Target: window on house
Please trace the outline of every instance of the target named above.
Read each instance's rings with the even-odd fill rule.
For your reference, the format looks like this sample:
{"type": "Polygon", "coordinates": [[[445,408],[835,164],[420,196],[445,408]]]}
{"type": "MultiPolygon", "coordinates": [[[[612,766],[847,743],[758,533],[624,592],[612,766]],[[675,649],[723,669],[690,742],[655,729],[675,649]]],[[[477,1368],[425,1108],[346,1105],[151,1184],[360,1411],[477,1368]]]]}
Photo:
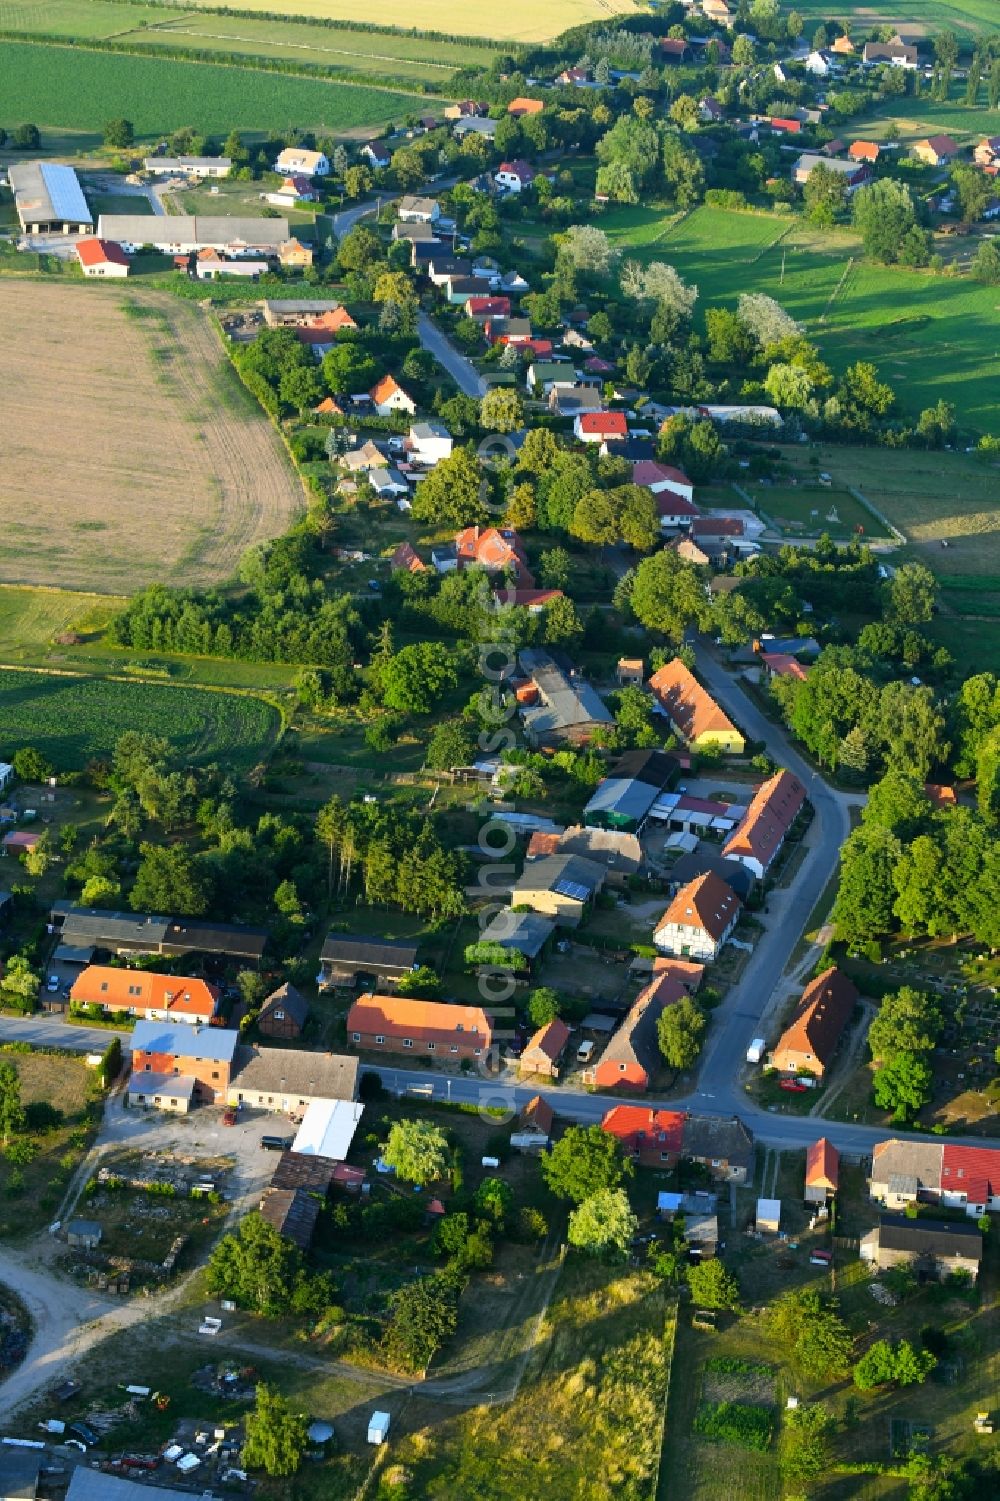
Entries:
{"type": "Polygon", "coordinates": [[[457,1046],[451,1046],[449,1051],[453,1054],[457,1054],[459,1050],[457,1046]]]}
{"type": "Polygon", "coordinates": [[[433,1042],[428,1042],[427,1047],[428,1051],[434,1051],[436,1048],[436,1044],[433,1042]]]}
{"type": "Polygon", "coordinates": [[[711,1164],[712,1168],[718,1168],[723,1165],[721,1159],[712,1159],[711,1164]]]}
{"type": "Polygon", "coordinates": [[[107,992],[109,988],[108,982],[102,982],[100,986],[101,992],[107,992]]]}
{"type": "Polygon", "coordinates": [[[356,1033],[352,1033],[352,1041],[355,1043],[359,1043],[361,1039],[360,1033],[354,1032],[356,1033]]]}
{"type": "Polygon", "coordinates": [[[220,1076],[218,1071],[213,1071],[211,1076],[213,1080],[218,1080],[220,1076]]]}
{"type": "Polygon", "coordinates": [[[404,1039],[403,1044],[404,1048],[412,1049],[413,1043],[411,1039],[404,1039]]]}
{"type": "Polygon", "coordinates": [[[151,1071],[151,1065],[148,1061],[144,1065],[144,1071],[151,1071]]]}
{"type": "Polygon", "coordinates": [[[375,1040],[376,1044],[384,1044],[385,1040],[384,1036],[380,1035],[376,1035],[375,1040]]]}
{"type": "Polygon", "coordinates": [[[620,1072],[624,1073],[627,1067],[626,1063],[622,1062],[619,1066],[620,1072]]]}
{"type": "Polygon", "coordinates": [[[478,1057],[482,1052],[482,1048],[478,1048],[474,1050],[474,1055],[478,1057]]]}

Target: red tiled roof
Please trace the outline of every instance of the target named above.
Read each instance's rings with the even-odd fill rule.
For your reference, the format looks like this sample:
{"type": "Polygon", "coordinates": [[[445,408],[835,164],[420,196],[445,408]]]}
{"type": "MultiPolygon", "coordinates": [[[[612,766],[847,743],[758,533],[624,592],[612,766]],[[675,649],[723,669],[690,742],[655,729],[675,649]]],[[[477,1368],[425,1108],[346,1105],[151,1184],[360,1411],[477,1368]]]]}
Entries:
{"type": "Polygon", "coordinates": [[[536,1031],[527,1044],[522,1057],[538,1051],[554,1063],[563,1052],[569,1039],[570,1029],[565,1022],[557,1017],[536,1031]]]}
{"type": "Polygon", "coordinates": [[[378,406],[386,401],[397,392],[407,395],[403,389],[391,374],[387,374],[380,379],[373,388],[371,388],[369,394],[374,405],[378,406]]]}
{"type": "Polygon", "coordinates": [[[396,548],[390,558],[390,567],[394,570],[404,569],[411,573],[418,573],[426,570],[426,566],[408,540],[404,540],[396,548]]]}
{"type": "Polygon", "coordinates": [[[485,1050],[489,1047],[492,1034],[489,1020],[483,1008],[422,1000],[413,998],[365,993],[351,1006],[346,1023],[348,1032],[355,1031],[367,1034],[387,1034],[395,1038],[408,1037],[416,1041],[435,1041],[443,1037],[452,1041],[461,1032],[465,1041],[477,1040],[485,1050]]]}
{"type": "Polygon", "coordinates": [[[81,264],[85,266],[94,266],[109,263],[128,266],[130,261],[121,246],[116,242],[94,237],[87,237],[77,242],[76,249],[81,264]]]}
{"type": "Polygon", "coordinates": [[[858,998],[858,992],[852,981],[835,966],[831,966],[809,984],[803,993],[796,1014],[772,1050],[775,1056],[787,1052],[809,1054],[825,1067],[829,1063],[858,998]]]}
{"type": "Polygon", "coordinates": [[[824,1137],[813,1143],[807,1148],[805,1182],[807,1186],[823,1187],[836,1191],[839,1177],[839,1151],[824,1137]]]}
{"type": "Polygon", "coordinates": [[[551,1131],[554,1118],[554,1112],[552,1106],[540,1095],[536,1095],[528,1103],[520,1113],[519,1122],[522,1126],[534,1125],[547,1134],[551,1131]]]}
{"type": "Polygon", "coordinates": [[[623,412],[598,411],[600,412],[585,412],[579,416],[580,430],[585,433],[614,438],[623,438],[627,436],[627,419],[623,412]]]}
{"type": "Polygon", "coordinates": [[[203,979],[107,966],[91,965],[84,969],[74,982],[70,994],[71,1000],[102,1005],[114,1010],[152,1010],[165,1012],[170,1016],[177,1015],[201,1017],[208,1020],[215,1016],[220,992],[203,979]]]}
{"type": "Polygon", "coordinates": [[[724,880],[711,870],[679,889],[656,926],[657,933],[670,924],[703,930],[717,943],[728,929],[741,907],[740,900],[724,880]]]}
{"type": "Polygon", "coordinates": [[[714,732],[732,732],[736,727],[707,691],[679,658],[674,658],[656,671],[651,677],[648,685],[656,698],[687,741],[697,741],[700,736],[714,732]]]}
{"type": "Polygon", "coordinates": [[[760,786],[751,801],[743,821],[724,846],[723,854],[727,856],[747,855],[758,860],[765,868],[770,864],[805,800],[804,785],[789,771],[781,769],[760,786]]]}
{"type": "Polygon", "coordinates": [[[799,133],[802,129],[802,122],[793,118],[771,117],[769,121],[772,129],[786,132],[787,133],[799,133]]]}
{"type": "Polygon", "coordinates": [[[534,832],[529,839],[526,851],[526,858],[533,859],[558,853],[561,835],[557,833],[534,832]]]}
{"type": "Polygon", "coordinates": [[[685,1113],[680,1111],[656,1110],[652,1108],[622,1104],[611,1108],[603,1118],[601,1124],[603,1130],[616,1137],[627,1151],[634,1152],[643,1144],[659,1145],[662,1150],[679,1154],[682,1148],[685,1113]]]}
{"type": "Polygon", "coordinates": [[[744,530],[742,522],[736,518],[728,517],[722,517],[702,516],[692,521],[690,531],[692,536],[742,536],[744,530]]]}
{"type": "Polygon", "coordinates": [[[943,1151],[940,1188],[942,1192],[965,1194],[970,1203],[986,1203],[990,1198],[1000,1194],[1000,1150],[985,1147],[951,1146],[946,1144],[943,1151]]]}
{"type": "Polygon", "coordinates": [[[857,140],[851,144],[848,154],[852,159],[861,161],[874,162],[878,161],[881,150],[880,144],[871,141],[857,140]]]}
{"type": "Polygon", "coordinates": [[[928,137],[918,142],[916,146],[929,146],[937,156],[955,155],[960,149],[954,139],[946,134],[937,134],[928,137]]]}
{"type": "Polygon", "coordinates": [[[954,788],[945,785],[926,783],[923,790],[927,796],[936,807],[949,807],[957,804],[957,795],[954,788]]]}
{"type": "Polygon", "coordinates": [[[783,653],[769,653],[765,652],[760,654],[761,661],[774,676],[792,677],[804,681],[808,675],[808,669],[794,656],[783,653]]]}

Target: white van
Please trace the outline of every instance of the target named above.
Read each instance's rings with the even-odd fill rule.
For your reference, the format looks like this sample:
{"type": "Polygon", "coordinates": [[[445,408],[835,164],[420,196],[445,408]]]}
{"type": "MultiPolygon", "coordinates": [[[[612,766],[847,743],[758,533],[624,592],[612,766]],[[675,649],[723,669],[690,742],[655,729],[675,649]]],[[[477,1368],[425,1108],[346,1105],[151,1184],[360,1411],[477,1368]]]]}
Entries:
{"type": "Polygon", "coordinates": [[[594,1042],[590,1040],[586,1040],[578,1047],[576,1056],[579,1063],[585,1064],[589,1062],[593,1055],[595,1048],[594,1042]]]}

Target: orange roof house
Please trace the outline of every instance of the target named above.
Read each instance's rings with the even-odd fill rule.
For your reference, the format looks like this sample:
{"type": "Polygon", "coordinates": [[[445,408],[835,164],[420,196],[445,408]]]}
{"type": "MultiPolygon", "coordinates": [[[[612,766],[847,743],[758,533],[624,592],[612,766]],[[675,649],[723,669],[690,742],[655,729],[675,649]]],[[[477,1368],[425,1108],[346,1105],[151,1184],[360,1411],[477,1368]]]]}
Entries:
{"type": "Polygon", "coordinates": [[[375,408],[379,415],[386,416],[402,411],[412,415],[416,413],[416,404],[390,373],[380,379],[368,393],[375,408]]]}
{"type": "Polygon", "coordinates": [[[936,134],[915,143],[912,149],[915,156],[922,161],[935,166],[946,163],[959,154],[960,148],[953,138],[946,134],[936,134]]]}
{"type": "Polygon", "coordinates": [[[419,573],[425,571],[427,566],[418,555],[409,540],[404,540],[396,548],[390,558],[390,567],[393,571],[404,570],[410,573],[419,573]]]}
{"type": "Polygon", "coordinates": [[[807,1202],[816,1202],[825,1203],[828,1196],[837,1192],[839,1179],[839,1154],[836,1148],[824,1137],[813,1143],[807,1149],[805,1179],[805,1198],[807,1202]]]}
{"type": "Polygon", "coordinates": [[[534,579],[527,567],[526,555],[517,532],[511,528],[503,528],[471,526],[456,534],[455,543],[459,568],[477,565],[491,572],[511,571],[517,580],[527,588],[534,588],[534,579]]]}
{"type": "Polygon", "coordinates": [[[486,1056],[492,1042],[492,1029],[486,1012],[479,1007],[449,1004],[404,997],[365,993],[351,1006],[347,1019],[348,1038],[354,1045],[368,1050],[409,1056],[436,1057],[443,1061],[486,1056]]]}
{"type": "Polygon", "coordinates": [[[772,1051],[771,1064],[784,1073],[806,1072],[823,1079],[858,998],[858,992],[852,981],[835,966],[831,966],[806,987],[794,1016],[772,1051]]]}
{"type": "Polygon", "coordinates": [[[864,140],[856,140],[850,145],[848,153],[849,157],[856,161],[863,161],[875,164],[879,159],[882,150],[878,143],[864,140]]]}
{"type": "Polygon", "coordinates": [[[658,1038],[658,1020],[664,1010],[684,997],[687,993],[683,984],[674,975],[656,975],[643,989],[586,1078],[599,1089],[608,1090],[617,1088],[643,1093],[651,1084],[655,1075],[663,1065],[658,1038]]]}
{"type": "Polygon", "coordinates": [[[716,958],[738,922],[741,909],[741,901],[723,879],[712,871],[708,871],[679,889],[659,921],[654,934],[654,943],[662,952],[684,958],[710,961],[716,958]]]}
{"type": "Polygon", "coordinates": [[[517,117],[538,114],[544,110],[544,101],[527,97],[517,97],[508,104],[508,114],[517,117]]]}
{"type": "Polygon", "coordinates": [[[738,861],[759,878],[763,879],[781,848],[787,834],[805,801],[805,787],[794,774],[786,770],[779,770],[758,788],[741,823],[723,847],[723,857],[738,861]]]}
{"type": "Polygon", "coordinates": [[[745,739],[720,707],[679,658],[675,658],[657,670],[649,680],[649,687],[678,735],[689,748],[698,749],[708,745],[715,745],[732,754],[742,754],[745,748],[745,739]]]}
{"type": "Polygon", "coordinates": [[[122,1011],[153,1021],[167,1020],[200,1023],[210,1022],[216,1014],[220,995],[219,990],[202,979],[108,966],[90,965],[82,971],[72,985],[70,1002],[99,1006],[107,1013],[122,1011]]]}
{"type": "Polygon", "coordinates": [[[760,657],[761,663],[769,676],[791,677],[803,681],[808,677],[808,668],[795,657],[785,653],[773,653],[761,652],[760,657]]]}
{"type": "Polygon", "coordinates": [[[535,1032],[525,1048],[519,1061],[519,1071],[521,1075],[542,1075],[556,1079],[559,1074],[558,1062],[567,1045],[570,1035],[570,1030],[566,1023],[559,1018],[555,1018],[535,1032]]]}
{"type": "Polygon", "coordinates": [[[957,795],[954,788],[946,785],[926,783],[923,791],[936,808],[945,808],[957,805],[957,795]]]}
{"type": "Polygon", "coordinates": [[[314,415],[344,416],[343,409],[332,396],[326,396],[314,409],[314,415]]]}
{"type": "Polygon", "coordinates": [[[637,1158],[642,1165],[661,1168],[673,1166],[681,1156],[686,1113],[680,1111],[656,1110],[649,1107],[621,1104],[608,1111],[601,1123],[602,1129],[615,1137],[630,1156],[637,1158]]]}
{"type": "Polygon", "coordinates": [[[279,245],[278,256],[280,265],[292,268],[307,268],[312,266],[314,257],[312,247],[303,244],[298,238],[293,237],[279,245]]]}

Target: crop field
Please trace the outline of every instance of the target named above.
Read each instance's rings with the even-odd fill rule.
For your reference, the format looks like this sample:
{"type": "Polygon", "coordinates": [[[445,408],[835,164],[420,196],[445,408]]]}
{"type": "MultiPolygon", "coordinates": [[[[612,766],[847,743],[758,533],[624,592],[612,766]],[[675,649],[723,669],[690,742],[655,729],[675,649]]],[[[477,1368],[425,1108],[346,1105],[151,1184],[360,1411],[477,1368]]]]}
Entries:
{"type": "Polygon", "coordinates": [[[907,97],[890,99],[877,104],[870,113],[852,118],[850,125],[851,136],[884,141],[912,142],[934,133],[951,133],[960,144],[967,144],[997,131],[1000,114],[988,108],[983,89],[977,108],[964,105],[964,85],[953,85],[949,100],[935,101],[925,94],[918,100],[907,97]]]}
{"type": "Polygon", "coordinates": [[[119,736],[130,729],[166,737],[186,760],[197,762],[220,761],[230,768],[245,771],[263,758],[277,731],[279,720],[277,711],[257,697],[135,681],[62,676],[18,670],[0,671],[0,720],[8,743],[35,745],[60,771],[80,768],[92,757],[109,755],[119,736]]]}
{"type": "MultiPolygon", "coordinates": [[[[494,5],[488,0],[471,0],[464,5],[452,0],[388,0],[376,9],[378,25],[418,28],[440,32],[449,36],[483,37],[521,42],[544,42],[573,27],[597,20],[611,20],[615,14],[632,15],[643,13],[633,0],[547,0],[543,5],[534,0],[511,0],[505,5],[494,5]]],[[[367,22],[374,18],[370,0],[240,0],[240,10],[285,11],[289,16],[367,22]]],[[[211,10],[210,0],[203,7],[211,10]]]]}
{"type": "Polygon", "coordinates": [[[898,393],[902,407],[912,414],[942,398],[955,403],[963,423],[987,431],[1000,430],[1000,341],[997,337],[1000,291],[961,277],[946,277],[860,263],[860,243],[850,230],[818,231],[781,216],[734,212],[703,206],[679,221],[671,215],[662,236],[655,237],[656,209],[642,207],[617,211],[600,221],[620,249],[640,260],[666,260],[700,289],[699,307],[735,304],[740,292],[761,291],[775,297],[803,326],[836,371],[859,359],[873,360],[898,393]]]}
{"type": "MultiPolygon", "coordinates": [[[[887,24],[902,26],[905,35],[930,34],[944,28],[970,32],[995,30],[997,17],[995,0],[905,0],[905,5],[894,4],[889,0],[873,4],[861,4],[849,0],[837,9],[836,16],[852,23],[852,35],[861,36],[874,25],[887,24]]],[[[806,35],[811,36],[810,27],[830,18],[829,0],[802,0],[795,6],[806,22],[806,35]]]]}
{"type": "Polygon", "coordinates": [[[5,474],[0,500],[4,546],[0,561],[0,582],[49,585],[125,594],[154,581],[180,585],[219,583],[229,577],[248,545],[283,532],[302,505],[302,490],[280,441],[232,371],[210,324],[199,310],[165,294],[141,298],[110,287],[0,283],[6,378],[0,396],[0,423],[6,435],[5,474]]]}
{"type": "Polygon", "coordinates": [[[329,133],[342,133],[383,123],[426,105],[426,97],[365,86],[220,65],[101,52],[66,46],[4,41],[0,51],[0,94],[8,120],[31,120],[43,127],[87,131],[98,130],[111,115],[130,118],[140,139],[157,139],[182,125],[224,137],[233,127],[251,133],[271,133],[295,127],[329,133]]]}
{"type": "Polygon", "coordinates": [[[310,21],[258,19],[167,5],[134,5],[125,0],[97,4],[89,0],[4,0],[0,4],[0,31],[35,36],[97,41],[108,39],[154,48],[166,46],[200,52],[227,52],[313,64],[320,68],[386,75],[387,82],[446,81],[457,68],[479,63],[489,65],[491,50],[473,41],[445,41],[331,25],[319,19],[310,21]]]}

